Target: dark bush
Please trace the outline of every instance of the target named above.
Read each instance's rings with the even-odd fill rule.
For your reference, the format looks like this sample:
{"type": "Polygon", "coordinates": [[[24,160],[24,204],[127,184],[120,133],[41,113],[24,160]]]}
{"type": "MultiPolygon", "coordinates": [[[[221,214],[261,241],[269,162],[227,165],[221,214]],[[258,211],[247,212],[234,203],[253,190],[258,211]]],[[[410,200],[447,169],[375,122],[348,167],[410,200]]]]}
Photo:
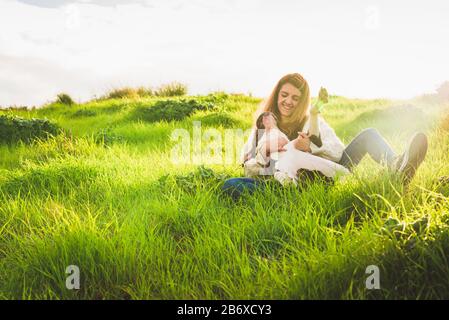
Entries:
{"type": "Polygon", "coordinates": [[[111,99],[137,99],[143,97],[149,97],[153,96],[153,93],[151,88],[146,88],[142,87],[138,88],[126,87],[122,87],[124,88],[117,88],[113,89],[105,95],[100,98],[100,100],[111,99]]]}
{"type": "Polygon", "coordinates": [[[151,97],[155,95],[154,92],[154,90],[150,87],[139,87],[136,92],[139,97],[151,97]]]}
{"type": "Polygon", "coordinates": [[[178,121],[183,119],[191,115],[196,111],[201,110],[212,110],[216,106],[211,102],[191,99],[189,100],[170,100],[158,101],[154,106],[137,110],[138,112],[137,118],[150,122],[155,122],[164,120],[167,121],[178,121]]]}
{"type": "MultiPolygon", "coordinates": [[[[28,111],[28,107],[26,106],[9,106],[9,107],[4,109],[4,110],[13,111],[28,111]]],[[[1,110],[1,106],[0,108],[1,110]]]]}
{"type": "Polygon", "coordinates": [[[440,128],[445,131],[448,132],[449,132],[449,110],[442,118],[440,121],[440,128]]]}
{"type": "Polygon", "coordinates": [[[95,111],[87,109],[80,109],[71,115],[75,118],[80,117],[89,117],[96,116],[97,113],[95,111]]]}
{"type": "Polygon", "coordinates": [[[227,101],[230,97],[231,96],[223,92],[216,92],[218,93],[209,94],[206,96],[198,97],[198,99],[202,101],[209,102],[216,104],[221,104],[227,101]]]}
{"type": "Polygon", "coordinates": [[[201,123],[202,125],[212,127],[216,127],[221,126],[225,128],[234,128],[243,127],[243,125],[240,121],[236,119],[231,115],[227,113],[223,112],[218,112],[216,113],[212,113],[197,119],[202,122],[201,123]]]}
{"type": "Polygon", "coordinates": [[[167,84],[163,85],[156,90],[154,91],[154,95],[162,97],[167,97],[182,96],[187,94],[188,90],[186,85],[178,82],[174,82],[167,84]]]}
{"type": "Polygon", "coordinates": [[[31,143],[35,138],[45,139],[52,135],[56,135],[60,128],[46,119],[26,119],[16,116],[14,117],[3,115],[0,118],[0,143],[10,144],[10,145],[18,142],[31,143]]]}
{"type": "Polygon", "coordinates": [[[129,87],[115,88],[96,100],[117,99],[133,99],[153,97],[173,97],[182,96],[187,94],[188,90],[186,85],[178,82],[174,82],[165,84],[156,89],[151,87],[146,87],[142,86],[137,88],[129,87]]]}
{"type": "Polygon", "coordinates": [[[68,94],[64,93],[62,93],[57,95],[56,103],[60,103],[65,105],[70,106],[74,105],[75,103],[72,98],[68,94]]]}
{"type": "Polygon", "coordinates": [[[97,132],[94,136],[95,142],[104,146],[109,146],[117,142],[121,142],[124,140],[122,136],[116,134],[116,133],[112,132],[112,128],[104,128],[97,132]]]}
{"type": "Polygon", "coordinates": [[[442,83],[436,91],[437,91],[437,95],[439,99],[443,102],[449,101],[449,81],[446,81],[442,83]]]}
{"type": "Polygon", "coordinates": [[[124,87],[122,88],[117,88],[112,90],[103,97],[101,98],[104,99],[136,99],[140,97],[139,93],[143,93],[142,89],[137,89],[129,87],[124,87]]]}

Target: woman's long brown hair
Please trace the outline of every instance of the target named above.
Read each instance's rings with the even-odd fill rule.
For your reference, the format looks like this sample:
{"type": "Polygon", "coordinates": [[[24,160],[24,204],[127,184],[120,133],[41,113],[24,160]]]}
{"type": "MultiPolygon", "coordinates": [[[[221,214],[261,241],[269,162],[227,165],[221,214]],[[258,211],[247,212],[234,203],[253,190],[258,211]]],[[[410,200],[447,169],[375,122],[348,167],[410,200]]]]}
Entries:
{"type": "Polygon", "coordinates": [[[302,130],[304,125],[308,118],[308,112],[311,101],[309,85],[305,79],[298,73],[293,73],[286,75],[279,80],[268,99],[266,100],[262,111],[268,111],[274,113],[279,120],[278,125],[279,129],[287,135],[290,140],[297,138],[297,132],[302,130]],[[278,106],[278,98],[280,90],[284,84],[289,83],[296,87],[301,93],[298,105],[293,111],[293,113],[287,118],[281,116],[278,106]]]}

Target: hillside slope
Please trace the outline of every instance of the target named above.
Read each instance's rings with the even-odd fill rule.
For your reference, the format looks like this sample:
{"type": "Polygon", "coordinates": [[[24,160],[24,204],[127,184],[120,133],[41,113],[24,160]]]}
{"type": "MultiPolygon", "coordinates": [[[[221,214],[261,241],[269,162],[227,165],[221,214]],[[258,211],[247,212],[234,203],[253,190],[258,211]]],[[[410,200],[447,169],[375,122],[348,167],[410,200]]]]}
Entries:
{"type": "Polygon", "coordinates": [[[428,155],[408,191],[404,191],[397,178],[378,166],[370,159],[365,159],[352,176],[329,187],[317,182],[304,189],[268,187],[235,203],[221,194],[220,188],[225,178],[243,175],[236,160],[238,149],[224,145],[219,155],[195,156],[194,141],[190,142],[190,163],[176,164],[171,161],[172,151],[177,142],[171,139],[173,132],[186,132],[194,136],[196,122],[201,124],[203,149],[215,144],[207,135],[218,135],[224,143],[227,134],[235,135],[251,126],[253,113],[261,99],[236,95],[216,94],[203,97],[124,99],[96,101],[70,107],[56,104],[30,111],[4,111],[0,113],[30,118],[46,118],[63,128],[64,132],[53,138],[28,144],[0,145],[0,298],[101,299],[279,299],[316,298],[320,299],[449,298],[449,199],[449,186],[438,178],[449,174],[449,135],[438,127],[441,107],[386,100],[353,100],[335,96],[322,114],[346,144],[361,130],[376,127],[397,151],[401,152],[412,133],[418,130],[428,133],[430,146],[428,155]],[[158,103],[163,106],[189,103],[197,108],[194,113],[170,115],[154,111],[158,103]],[[82,288],[73,291],[66,289],[66,268],[70,265],[80,266],[82,288]],[[370,264],[380,267],[380,290],[367,290],[365,270],[370,264]],[[400,222],[394,229],[388,227],[393,218],[400,222]],[[176,117],[174,121],[160,120],[156,117],[176,117]]]}

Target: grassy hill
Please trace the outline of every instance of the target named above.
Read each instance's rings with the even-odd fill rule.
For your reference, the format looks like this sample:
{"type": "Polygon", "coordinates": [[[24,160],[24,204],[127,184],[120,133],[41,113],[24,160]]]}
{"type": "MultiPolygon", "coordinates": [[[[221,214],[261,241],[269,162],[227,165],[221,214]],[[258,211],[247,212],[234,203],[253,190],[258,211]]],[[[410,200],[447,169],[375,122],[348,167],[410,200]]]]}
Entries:
{"type": "MultiPolygon", "coordinates": [[[[193,121],[200,121],[203,133],[213,127],[224,137],[232,129],[248,129],[260,99],[239,95],[217,94],[203,97],[155,97],[128,99],[107,99],[71,106],[54,103],[39,109],[0,111],[0,115],[7,114],[27,118],[46,118],[63,129],[63,133],[52,138],[0,146],[0,298],[101,299],[281,299],[316,298],[320,299],[449,298],[449,187],[438,178],[449,174],[449,137],[447,131],[439,129],[444,106],[413,101],[361,100],[333,97],[323,116],[346,144],[361,130],[376,127],[398,152],[402,151],[411,134],[418,129],[429,135],[429,153],[408,191],[403,190],[397,178],[366,158],[352,176],[329,187],[318,182],[303,189],[273,186],[235,202],[223,195],[220,188],[225,178],[243,175],[242,168],[235,162],[215,163],[206,157],[194,163],[177,165],[171,161],[171,151],[176,142],[170,138],[176,128],[193,132],[193,121]],[[174,121],[157,120],[168,115],[155,109],[168,103],[182,107],[188,102],[196,111],[174,121]],[[81,290],[66,290],[66,269],[70,264],[79,266],[81,274],[81,290]],[[366,267],[376,264],[380,269],[380,290],[366,290],[366,267]],[[392,217],[401,223],[393,230],[387,226],[392,217]]],[[[203,136],[203,146],[207,146],[207,137],[203,136]]],[[[236,159],[235,151],[228,159],[236,159]]]]}

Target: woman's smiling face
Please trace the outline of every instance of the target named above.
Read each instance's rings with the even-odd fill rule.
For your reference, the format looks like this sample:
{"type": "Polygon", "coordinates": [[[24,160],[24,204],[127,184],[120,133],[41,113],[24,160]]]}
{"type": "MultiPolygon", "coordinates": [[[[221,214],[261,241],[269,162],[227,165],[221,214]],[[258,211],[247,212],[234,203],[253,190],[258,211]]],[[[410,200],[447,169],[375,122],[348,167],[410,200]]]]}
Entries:
{"type": "Polygon", "coordinates": [[[300,90],[293,85],[289,83],[285,83],[281,88],[278,95],[278,100],[277,102],[279,111],[281,116],[286,117],[290,116],[295,108],[298,106],[300,99],[301,94],[300,90]]]}

